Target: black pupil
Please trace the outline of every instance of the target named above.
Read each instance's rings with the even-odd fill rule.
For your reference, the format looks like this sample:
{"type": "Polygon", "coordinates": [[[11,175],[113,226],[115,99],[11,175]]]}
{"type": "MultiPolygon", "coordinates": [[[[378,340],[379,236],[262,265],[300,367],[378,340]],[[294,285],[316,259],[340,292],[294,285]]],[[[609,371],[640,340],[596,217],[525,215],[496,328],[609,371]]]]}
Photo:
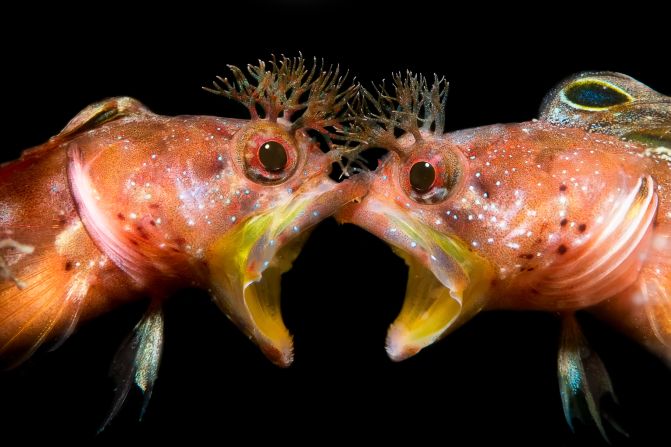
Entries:
{"type": "Polygon", "coordinates": [[[433,186],[435,179],[435,169],[430,163],[422,161],[414,164],[410,169],[409,178],[412,188],[419,192],[426,192],[433,186]]]}
{"type": "Polygon", "coordinates": [[[258,154],[259,159],[264,168],[270,171],[279,171],[285,168],[287,161],[287,154],[285,148],[279,143],[272,140],[261,145],[258,154]]]}

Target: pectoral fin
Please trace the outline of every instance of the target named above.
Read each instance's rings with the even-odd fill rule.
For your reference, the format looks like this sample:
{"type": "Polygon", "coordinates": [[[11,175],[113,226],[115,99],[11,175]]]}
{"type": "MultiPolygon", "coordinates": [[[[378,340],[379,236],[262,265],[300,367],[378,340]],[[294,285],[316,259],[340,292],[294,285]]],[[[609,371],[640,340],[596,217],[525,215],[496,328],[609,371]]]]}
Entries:
{"type": "Polygon", "coordinates": [[[611,382],[605,366],[597,354],[590,347],[580,329],[573,313],[563,315],[561,342],[558,358],[558,376],[564,413],[569,426],[574,430],[573,420],[578,419],[585,425],[594,424],[606,441],[610,442],[604,425],[604,421],[609,423],[612,428],[625,435],[624,430],[610,418],[605,418],[601,408],[601,402],[604,397],[610,396],[616,401],[611,382]]]}
{"type": "Polygon", "coordinates": [[[163,346],[163,332],[164,324],[162,308],[153,303],[142,319],[135,327],[133,331],[120,347],[113,361],[110,373],[116,383],[114,403],[99,432],[103,431],[115,417],[123,405],[129,393],[133,383],[138,386],[144,396],[143,404],[140,415],[141,420],[152,394],[153,386],[157,377],[163,346]]]}

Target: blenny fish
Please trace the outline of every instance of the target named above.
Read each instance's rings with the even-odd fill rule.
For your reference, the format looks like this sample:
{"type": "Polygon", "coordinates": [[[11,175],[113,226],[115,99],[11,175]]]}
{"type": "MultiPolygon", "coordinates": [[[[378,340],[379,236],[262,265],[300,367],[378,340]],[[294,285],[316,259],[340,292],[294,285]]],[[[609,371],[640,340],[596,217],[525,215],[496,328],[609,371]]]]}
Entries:
{"type": "Polygon", "coordinates": [[[20,159],[0,165],[0,350],[5,366],[16,366],[45,344],[52,348],[65,341],[81,322],[132,300],[149,299],[148,311],[119,350],[112,367],[117,385],[115,402],[103,428],[116,415],[134,382],[144,394],[144,411],[159,369],[164,331],[162,304],[177,288],[198,287],[208,291],[217,305],[274,363],[285,367],[293,361],[292,339],[280,315],[280,275],[289,269],[313,226],[365,192],[364,178],[338,183],[329,177],[333,163],[340,162],[342,151],[338,146],[340,120],[357,88],[336,68],[298,58],[282,58],[247,66],[247,73],[231,65],[232,80],[220,77],[209,91],[244,104],[252,117],[246,120],[203,116],[165,117],[153,113],[133,98],[115,97],[86,107],[57,135],[44,144],[24,152],[20,159]]]}
{"type": "Polygon", "coordinates": [[[369,193],[358,203],[349,203],[336,216],[342,222],[354,223],[389,243],[410,269],[403,308],[388,332],[386,350],[394,361],[405,360],[457,328],[482,310],[501,309],[543,310],[562,315],[562,334],[558,360],[558,373],[564,412],[570,426],[576,418],[595,426],[606,439],[608,434],[600,410],[601,398],[612,392],[611,382],[600,358],[591,350],[575,319],[575,312],[585,309],[625,332],[671,365],[671,99],[624,75],[610,72],[585,72],[565,80],[545,97],[538,119],[522,123],[493,125],[444,133],[447,82],[436,76],[433,82],[412,73],[393,75],[393,91],[382,85],[363,91],[357,106],[360,116],[352,133],[358,133],[359,150],[378,146],[388,151],[374,172],[363,173],[370,183],[369,193]]]}

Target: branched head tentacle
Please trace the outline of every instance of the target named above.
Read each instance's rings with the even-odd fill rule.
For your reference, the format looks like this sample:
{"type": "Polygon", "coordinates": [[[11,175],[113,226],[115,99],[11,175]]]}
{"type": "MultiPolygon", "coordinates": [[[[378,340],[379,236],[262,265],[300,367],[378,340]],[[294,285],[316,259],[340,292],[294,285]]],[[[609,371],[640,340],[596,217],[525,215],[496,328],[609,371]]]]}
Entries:
{"type": "Polygon", "coordinates": [[[421,142],[425,134],[431,132],[439,136],[444,131],[446,99],[447,99],[448,84],[444,78],[434,75],[434,80],[431,86],[425,77],[408,71],[404,76],[399,72],[392,76],[393,93],[388,91],[384,81],[379,85],[373,85],[372,91],[362,88],[360,93],[351,104],[350,109],[352,126],[347,131],[348,138],[359,143],[349,151],[348,157],[357,157],[360,152],[371,147],[381,147],[398,153],[403,156],[408,146],[401,145],[398,140],[398,133],[411,134],[416,142],[421,142]]]}
{"type": "Polygon", "coordinates": [[[276,121],[280,117],[292,122],[292,130],[304,128],[313,129],[323,134],[334,137],[339,134],[342,119],[347,110],[347,102],[356,95],[359,86],[355,83],[346,87],[348,72],[341,76],[339,66],[326,66],[323,60],[318,65],[316,57],[309,68],[302,56],[291,58],[284,56],[278,59],[273,56],[268,63],[259,60],[257,65],[248,65],[245,73],[236,66],[229,65],[233,80],[218,76],[212,87],[205,90],[237,101],[246,106],[253,120],[260,118],[257,109],[263,110],[264,118],[270,121],[276,121]],[[296,118],[298,111],[304,112],[296,118]]]}
{"type": "Polygon", "coordinates": [[[354,119],[350,102],[358,96],[360,85],[353,79],[348,83],[348,71],[341,75],[339,66],[327,65],[322,59],[319,64],[316,58],[307,67],[305,59],[301,56],[292,58],[281,56],[278,60],[274,55],[268,63],[259,60],[257,65],[248,65],[245,73],[236,66],[229,66],[233,80],[218,76],[212,88],[204,87],[208,91],[232,99],[246,106],[253,119],[261,119],[258,110],[262,110],[264,119],[275,122],[280,117],[289,122],[292,130],[311,129],[320,133],[329,149],[329,156],[343,168],[343,172],[349,175],[353,161],[349,160],[343,161],[343,156],[351,151],[352,141],[347,130],[354,119]]]}

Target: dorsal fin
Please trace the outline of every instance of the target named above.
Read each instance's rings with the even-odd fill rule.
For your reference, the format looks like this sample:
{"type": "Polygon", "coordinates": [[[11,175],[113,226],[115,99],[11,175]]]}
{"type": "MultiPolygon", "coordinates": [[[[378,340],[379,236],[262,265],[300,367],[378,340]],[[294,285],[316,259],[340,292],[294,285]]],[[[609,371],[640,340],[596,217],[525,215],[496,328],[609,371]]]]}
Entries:
{"type": "Polygon", "coordinates": [[[55,138],[61,139],[65,137],[70,137],[76,134],[92,129],[101,125],[120,118],[132,115],[146,115],[152,113],[141,102],[129,97],[113,97],[91,104],[78,113],[55,138]]]}
{"type": "Polygon", "coordinates": [[[635,141],[652,148],[671,148],[671,98],[659,93],[631,77],[616,72],[584,72],[572,76],[562,82],[546,96],[540,110],[540,119],[565,127],[580,127],[592,132],[614,135],[627,140],[635,141]]]}
{"type": "Polygon", "coordinates": [[[137,100],[129,97],[113,97],[92,104],[83,109],[72,119],[69,122],[61,132],[49,139],[49,141],[43,144],[23,151],[20,159],[24,159],[28,157],[34,157],[46,152],[81,133],[82,133],[123,117],[134,116],[141,117],[154,114],[137,100]]]}

